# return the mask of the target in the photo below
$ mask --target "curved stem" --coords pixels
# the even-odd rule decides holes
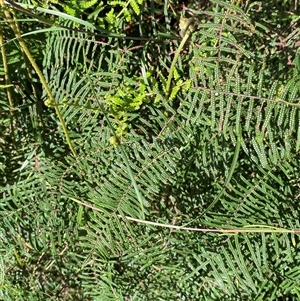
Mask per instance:
[[[8,65],[6,53],[4,44],[3,31],[1,23],[0,26],[0,41],[1,53],[3,64],[5,80],[7,96],[9,103],[10,117],[10,121],[11,133],[14,146],[16,147],[16,143],[14,127],[13,120],[13,115],[14,105],[12,95],[11,83],[8,69]]]
[[[165,95],[166,100],[168,100],[170,93],[171,82],[173,77],[175,66],[177,62],[181,51],[184,47],[187,41],[191,35],[192,31],[190,28],[191,24],[192,24],[193,20],[191,17],[187,22],[189,22],[185,25],[187,29],[186,30],[179,46],[175,53],[170,69],[166,86]]]
[[[50,101],[53,105],[62,127],[65,137],[74,157],[77,157],[77,154],[73,146],[64,121],[63,117],[48,85],[45,78],[42,73],[31,54],[24,41],[22,38],[20,33],[16,25],[11,17],[9,12],[3,0],[0,0],[0,4],[4,11],[5,16],[9,23],[22,49],[26,55],[31,64],[38,76],[42,84],[45,89]]]

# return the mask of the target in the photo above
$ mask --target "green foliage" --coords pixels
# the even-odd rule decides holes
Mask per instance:
[[[142,0],[126,0],[128,1],[120,0],[108,0],[108,5],[112,7],[112,8],[109,14],[110,14],[110,23],[115,23],[119,17],[123,14],[125,18],[126,21],[129,22],[132,20],[132,14],[129,9],[131,7],[136,16],[140,14],[140,6],[142,5],[144,1]],[[115,9],[119,7],[121,7],[121,12],[117,14],[116,15]]]
[[[65,13],[66,13],[72,16],[79,16],[79,12],[83,12],[88,9],[94,6],[97,8],[95,5],[103,5],[103,1],[93,0],[86,1],[76,0],[69,0],[62,2],[64,1],[52,0],[40,0],[36,1],[32,0],[32,3],[36,6],[41,6],[45,8],[49,8],[52,5],[58,5],[62,7]]]
[[[97,0],[81,1],[83,0],[69,0],[65,1],[49,0],[31,1],[36,6],[41,6],[45,8],[50,8],[51,6],[58,7],[63,10],[63,12],[71,16],[77,17],[81,17],[85,15],[90,20],[96,20],[101,27],[105,28],[108,26],[109,29],[113,28],[118,23],[124,18],[126,22],[130,22],[135,20],[135,17],[140,15],[140,8],[144,1],[142,0],[110,0],[106,2]],[[107,9],[109,7],[109,11],[104,13]],[[107,24],[104,24],[106,20]]]
[[[128,114],[138,111],[142,105],[147,103],[147,92],[146,85],[142,82],[142,78],[125,78],[124,86],[118,87],[116,89],[115,94],[107,94],[105,97],[105,101],[108,105],[110,109],[112,115],[115,117],[119,124],[116,130],[116,135],[120,137],[126,129],[127,127]],[[148,73],[148,77],[151,75]]]
[[[7,63],[11,80],[4,85],[14,85],[14,104],[10,105],[5,94],[11,87],[0,89],[2,111],[0,129],[3,135],[0,139],[1,176],[0,275],[0,299],[7,300],[288,300],[298,300],[300,292],[299,218],[300,84],[297,44],[298,27],[294,23],[294,10],[288,2],[272,1],[274,16],[266,23],[271,4],[265,2],[223,1],[212,0],[204,4],[186,3],[195,21],[196,30],[180,55],[174,71],[169,100],[165,98],[165,88],[173,57],[181,40],[152,39],[158,27],[156,19],[167,25],[172,18],[171,4],[147,1],[141,11],[141,1],[111,1],[100,19],[109,16],[112,27],[119,33],[124,31],[124,22],[131,27],[125,12],[154,20],[131,29],[135,37],[137,31],[145,34],[145,40],[115,39],[114,32],[105,38],[96,30],[87,32],[77,24],[58,19],[56,23],[66,27],[49,31],[40,39],[24,40],[32,45],[35,58],[42,57],[39,63],[63,116],[78,156],[71,155],[53,108],[44,106],[47,97],[36,80],[30,76],[18,45],[11,42],[13,36],[8,27],[0,32],[8,43],[3,47],[8,57]],[[100,15],[99,1],[90,7],[75,6],[91,16]],[[174,34],[170,27],[165,26],[165,34]],[[282,31],[278,35],[277,26],[282,19]],[[5,68],[1,65],[1,76],[6,76]],[[28,24],[27,31],[36,30]],[[70,7],[73,1],[65,1]]]

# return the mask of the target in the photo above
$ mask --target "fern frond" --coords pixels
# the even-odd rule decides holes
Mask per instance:
[[[1,172],[8,175],[0,187],[1,255],[0,284],[5,283],[0,295],[8,300],[39,300],[61,296],[67,300],[227,300],[277,300],[284,297],[297,300],[299,293],[299,243],[296,235],[300,227],[298,201],[300,195],[299,180],[299,76],[295,70],[282,77],[278,76],[268,58],[274,47],[261,38],[272,33],[252,16],[259,13],[251,3],[245,12],[241,3],[212,0],[207,5],[207,11],[194,11],[197,29],[187,50],[181,52],[175,72],[170,102],[165,102],[165,88],[172,55],[180,43],[176,40],[139,42],[111,37],[96,38],[93,32],[81,32],[72,22],[60,21],[64,28],[47,32],[42,67],[79,154],[76,158],[69,155],[58,124],[49,108],[41,107],[42,127],[38,141],[32,132],[31,111],[18,106],[18,151],[11,154],[7,115],[0,123],[5,137],[0,139]],[[166,9],[154,8],[141,0],[110,1],[101,15],[102,4],[93,0],[81,4],[77,1],[67,1],[83,11],[98,4],[98,12],[86,15],[88,19],[98,16],[103,25],[107,15],[112,27],[123,32],[124,18],[135,20],[137,14],[160,11],[167,18],[171,18]],[[9,67],[14,68],[21,55],[12,47]],[[288,46],[293,45],[294,35],[290,35]],[[20,78],[13,73],[23,89]],[[247,233],[235,229],[247,229]]]

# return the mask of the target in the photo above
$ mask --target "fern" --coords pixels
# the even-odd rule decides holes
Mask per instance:
[[[258,13],[252,10],[253,6],[245,7],[224,1],[210,1],[205,11],[193,6],[196,30],[189,45],[180,53],[171,85],[170,101],[165,101],[165,89],[173,55],[181,41],[148,41],[144,44],[131,41],[96,37],[96,32],[81,31],[71,22],[58,20],[64,28],[47,32],[43,46],[44,59],[40,64],[64,119],[78,155],[71,157],[59,124],[51,108],[42,107],[39,115],[32,110],[24,111],[22,102],[14,104],[19,113],[13,115],[13,127],[7,130],[10,120],[10,111],[6,108],[0,126],[4,134],[1,143],[2,172],[11,175],[1,186],[1,268],[0,272],[1,298],[8,300],[39,300],[43,299],[86,300],[268,300],[283,298],[299,299],[299,243],[297,237],[300,228],[298,202],[300,193],[299,172],[299,75],[295,65],[285,74],[276,74],[268,56],[273,47],[260,39],[270,33],[256,18]],[[121,31],[123,24],[117,22],[118,13],[124,18],[148,12],[146,7],[141,10],[142,1],[110,1],[108,11],[101,18],[109,16],[111,24]],[[12,52],[7,64],[12,68],[16,61],[21,61],[21,53]],[[16,150],[10,151],[12,130],[16,133]],[[147,2],[153,14],[158,3]],[[90,1],[81,9],[85,10],[98,3]],[[22,82],[22,77],[14,73],[14,81]],[[44,91],[35,101],[46,100]],[[291,38],[288,44],[296,48],[296,42]],[[285,54],[276,49],[279,58]],[[34,123],[36,132],[31,131]],[[6,97],[1,88],[2,98]]]
[[[95,0],[84,1],[78,0],[69,0],[62,3],[61,2],[60,4],[58,0],[40,0],[36,1],[32,1],[32,2],[35,6],[39,6],[40,5],[45,8],[49,8],[52,5],[59,5],[63,7],[64,12],[72,16],[79,16],[78,12],[81,11],[85,11],[90,8],[94,6],[99,2],[100,2],[99,5],[102,5],[101,1]]]

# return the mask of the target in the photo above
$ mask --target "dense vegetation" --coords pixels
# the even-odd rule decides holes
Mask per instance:
[[[18,2],[0,0],[1,13],[0,36],[1,51],[0,186],[1,203],[0,218],[0,300],[6,300],[248,300],[300,300],[299,212],[300,190],[300,55],[299,2],[290,0],[259,1],[229,0],[192,1],[152,0],[85,1],[25,0]]]

